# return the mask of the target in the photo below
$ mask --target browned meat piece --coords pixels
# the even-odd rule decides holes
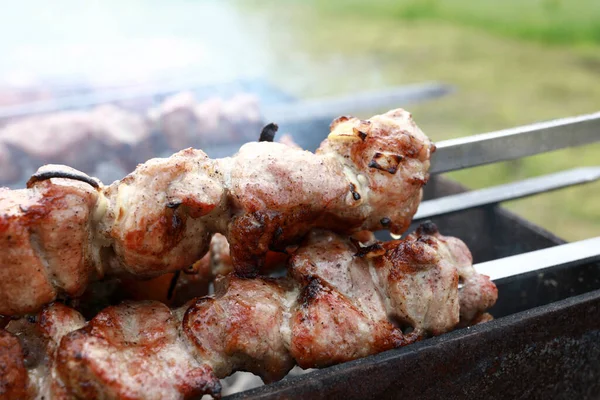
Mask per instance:
[[[388,229],[397,235],[406,230],[421,198],[421,188],[428,178],[429,158],[435,147],[413,122],[409,113],[403,110],[394,110],[366,121],[350,118],[341,118],[333,122],[331,133],[315,154],[278,143],[263,142],[245,144],[235,157],[211,160],[202,151],[187,149],[167,159],[153,159],[140,166],[126,178],[109,186],[83,192],[79,182],[57,179],[32,183],[27,191],[0,191],[0,242],[13,249],[0,258],[0,271],[11,278],[0,282],[0,291],[8,300],[0,305],[0,314],[14,315],[35,310],[52,299],[61,291],[70,296],[81,294],[88,279],[110,275],[129,275],[146,278],[188,268],[207,252],[211,236],[218,232],[227,236],[236,273],[251,276],[262,270],[268,250],[285,251],[288,245],[294,245],[313,228],[333,229],[345,235],[367,230]],[[72,193],[71,200],[87,206],[78,211],[66,210],[52,223],[71,228],[69,235],[61,229],[36,238],[35,232],[45,230],[35,225],[45,221],[37,217],[38,208],[19,207],[20,203],[28,204],[30,197],[43,206],[49,216],[53,198]],[[70,269],[54,268],[52,277],[47,274],[45,263],[51,261],[49,250],[55,251],[71,241],[71,235],[76,238],[74,249],[77,260],[68,263]],[[28,268],[36,274],[36,285],[28,285],[16,272]],[[72,278],[63,275],[75,270],[88,276],[79,275],[72,285],[61,284]],[[92,255],[93,268],[81,263],[83,253]],[[83,252],[79,242],[82,237],[89,238]],[[34,240],[28,240],[30,232],[34,232]],[[93,206],[87,204],[92,198],[96,200]],[[20,241],[12,245],[13,235]]]
[[[407,344],[412,341],[410,337],[404,337],[401,331],[387,320],[377,320],[363,311],[361,307],[318,278],[313,278],[302,293],[291,322],[292,330],[292,341],[290,351],[299,365],[303,368],[323,367],[352,360]]]
[[[440,334],[452,329],[459,321],[459,295],[458,290],[459,274],[458,267],[454,262],[452,250],[469,251],[461,241],[462,248],[448,249],[443,237],[438,236],[436,230],[427,230],[430,226],[425,224],[416,235],[409,236],[406,241],[384,243],[384,248],[389,257],[377,259],[374,264],[379,281],[384,285],[389,296],[390,301],[388,313],[402,326],[408,326],[417,330]]]
[[[58,293],[66,293],[73,295],[81,294],[92,276],[97,272],[94,268],[92,249],[94,244],[90,240],[91,217],[95,206],[98,194],[90,185],[81,182],[61,180],[41,182],[31,189],[13,191],[0,187],[0,281],[0,314],[11,315],[36,311],[42,305],[55,299]]]
[[[199,355],[211,365],[219,377],[224,377],[237,370],[248,370],[262,377],[266,382],[282,379],[294,364],[293,360],[286,347],[281,330],[285,318],[287,297],[294,294],[294,289],[290,282],[265,278],[259,279],[251,279],[237,278],[231,275],[226,278],[218,279],[216,283],[216,298],[207,297],[196,301],[186,312],[183,322],[184,331],[194,344]]]
[[[28,371],[27,384],[27,395],[21,398],[54,399],[64,399],[69,398],[68,391],[64,386],[57,374],[56,352],[58,344],[64,335],[82,327],[86,323],[81,315],[74,310],[61,304],[54,304],[47,307],[34,318],[25,318],[11,322],[6,329],[18,337],[23,349],[23,362]],[[0,374],[0,387],[5,381],[5,377]]]
[[[23,352],[20,344],[16,337],[4,330],[0,328],[0,399],[4,400],[15,399],[23,399],[29,397],[28,388],[28,380],[27,371],[24,365],[24,361]]]
[[[64,385],[68,388],[70,395],[80,398],[176,399],[197,397],[207,393],[218,395],[220,391],[220,384],[210,368],[198,361],[186,342],[185,336],[180,334],[181,324],[177,316],[166,306],[157,302],[142,302],[140,303],[125,303],[119,306],[107,308],[92,320],[84,329],[70,333],[63,340],[57,356],[58,371]]]
[[[406,344],[424,335],[437,335],[455,328],[464,310],[459,307],[459,298],[463,300],[463,293],[487,293],[469,304],[460,302],[460,307],[488,309],[498,297],[495,285],[487,278],[476,273],[472,267],[471,254],[461,240],[440,235],[433,224],[425,224],[404,240],[373,244],[356,249],[352,242],[329,233],[313,232],[292,259],[290,272],[293,276],[306,284],[298,303],[293,326],[292,352],[301,367],[317,367],[352,359]],[[458,281],[467,274],[472,274],[472,278],[459,292]]]
[[[7,329],[20,337],[18,342],[5,331],[0,331],[0,360],[10,355],[13,374],[0,374],[0,388],[19,388],[24,395],[9,398],[40,398],[51,399],[84,398],[114,398],[147,399],[189,398],[208,393],[219,394],[220,385],[208,366],[195,361],[178,333],[181,325],[166,306],[156,302],[136,303],[105,309],[81,330],[85,323],[82,317],[74,310],[60,304],[50,305],[34,318],[25,318],[11,322]],[[13,338],[8,344],[3,341],[4,337]],[[20,340],[25,351],[21,353]],[[57,348],[63,338],[63,343]]]
[[[407,229],[421,199],[421,188],[428,178],[429,159],[434,147],[414,123],[409,113],[403,110],[394,110],[364,122],[355,118],[340,118],[333,123],[331,133],[314,155],[274,142],[268,147],[258,143],[247,143],[232,160],[229,190],[233,202],[234,216],[229,224],[227,236],[231,247],[232,257],[240,272],[251,273],[260,262],[267,249],[284,249],[287,244],[296,242],[312,228],[335,229],[345,234],[366,230],[388,229],[398,235]]]
[[[304,286],[294,311],[294,317],[291,322],[292,336],[291,351],[301,368],[321,367],[346,361],[383,351],[406,344],[417,337],[407,337],[389,321],[385,306],[386,293],[380,293],[377,284],[371,276],[370,259],[355,256],[358,247],[350,241],[328,232],[313,231],[301,247],[291,259],[290,270],[291,275]]]

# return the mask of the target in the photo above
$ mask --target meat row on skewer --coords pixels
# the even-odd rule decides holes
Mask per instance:
[[[0,336],[0,358],[10,373],[0,375],[0,392],[6,397],[39,395],[49,399],[70,397],[87,398],[186,398],[206,393],[219,396],[219,379],[239,369],[259,374],[267,382],[281,379],[296,363],[302,367],[322,367],[351,360],[408,344],[428,335],[437,335],[459,326],[479,322],[489,318],[484,311],[495,303],[497,292],[494,284],[473,269],[470,252],[459,239],[441,236],[433,225],[427,224],[404,240],[373,244],[367,247],[332,233],[314,230],[289,261],[289,277],[276,279],[266,278],[247,279],[231,274],[216,281],[216,296],[197,299],[182,308],[172,310],[157,302],[126,303],[107,308],[86,324],[78,313],[58,303],[48,306],[35,318],[12,321]]]
[[[74,308],[88,318],[93,316],[103,308],[128,300],[155,300],[171,307],[177,307],[184,304],[192,298],[204,296],[210,293],[212,283],[216,277],[227,275],[234,270],[227,241],[223,235],[215,234],[211,240],[209,252],[199,261],[186,271],[165,274],[158,277],[146,280],[135,279],[134,277],[122,277],[93,282],[80,297],[67,301],[68,305]],[[273,252],[267,253],[264,267],[259,273],[263,276],[281,276],[285,274],[287,262],[293,251],[287,253]],[[364,231],[353,235],[352,238],[365,243],[375,242],[375,236],[370,232]]]
[[[183,92],[168,98],[161,104],[145,113],[137,113],[112,105],[103,105],[88,111],[68,111],[20,119],[0,128],[0,184],[12,184],[25,179],[42,164],[63,163],[89,174],[98,174],[104,179],[111,181],[122,177],[139,163],[151,158],[190,147],[198,148],[219,143],[239,143],[255,139],[262,125],[258,99],[252,95],[240,94],[228,100],[213,98],[199,103],[190,92]]]
[[[315,153],[278,143],[258,142],[245,144],[234,157],[211,160],[200,150],[184,150],[166,159],[153,159],[141,165],[131,174],[107,187],[69,167],[45,166],[34,175],[25,190],[0,189],[0,315],[17,315],[35,311],[60,295],[79,296],[90,281],[109,275],[126,275],[146,278],[189,267],[206,253],[212,235],[218,232],[226,236],[231,248],[231,256],[238,274],[251,277],[264,263],[265,254],[270,250],[284,251],[289,244],[296,244],[313,228],[329,229],[345,234],[366,230],[388,229],[396,235],[407,229],[421,199],[421,189],[428,179],[429,158],[435,147],[416,125],[408,112],[398,109],[365,121],[354,118],[342,117],[333,122],[330,134]]]

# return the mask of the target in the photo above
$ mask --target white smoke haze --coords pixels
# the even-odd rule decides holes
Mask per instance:
[[[3,5],[0,33],[0,53],[3,61],[0,65],[0,85],[29,86],[40,82],[84,82],[102,86],[144,83],[148,81],[186,75],[211,82],[263,74],[262,62],[268,53],[244,30],[243,19],[235,7],[225,1],[144,1],[140,0],[120,1],[115,0],[95,1],[60,0],[49,2],[37,0],[24,0]]]

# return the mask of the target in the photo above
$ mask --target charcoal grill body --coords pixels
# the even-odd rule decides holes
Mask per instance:
[[[589,264],[577,267],[552,269],[497,281],[499,300],[491,312],[497,318],[491,322],[459,330],[402,348],[295,377],[228,397],[232,399],[332,398],[355,399],[379,398],[458,399],[536,399],[600,399],[600,264]],[[477,263],[553,246],[565,242],[550,233],[497,206],[492,206],[437,218],[433,220],[444,234],[458,237],[464,240],[472,251]],[[464,190],[459,184],[435,176],[427,187],[425,198],[433,198],[460,192]]]

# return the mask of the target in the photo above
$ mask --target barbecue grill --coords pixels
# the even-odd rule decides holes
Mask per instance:
[[[553,234],[500,207],[501,202],[600,179],[600,167],[582,168],[471,192],[458,184],[436,174],[600,141],[600,113],[436,143],[431,170],[432,174],[415,220],[431,219],[444,234],[462,239],[472,252],[478,270],[493,277],[499,291],[499,300],[490,313],[497,319],[487,323],[458,330],[402,348],[297,376],[290,376],[279,382],[235,394],[230,399],[297,398],[396,398],[410,396],[421,398],[597,398],[600,394],[600,262],[600,238],[568,244]],[[449,88],[439,84],[427,84],[367,95],[299,103],[267,104],[263,111],[265,120],[279,122],[283,132],[291,132],[297,143],[309,150],[315,149],[323,138],[321,133],[333,116],[359,108],[379,108],[435,97],[449,92]],[[0,110],[0,118],[26,115],[58,109],[86,107],[109,100],[119,101],[121,93],[114,98],[79,97],[53,103],[43,103]],[[239,146],[236,144],[206,149],[211,157],[233,154]],[[381,232],[378,238],[386,240],[390,238]]]
[[[600,237],[569,244],[553,234],[500,207],[500,202],[600,179],[600,167],[578,169],[470,192],[460,185],[440,176],[433,175],[425,190],[424,199],[414,220],[430,219],[447,235],[459,237],[468,245],[477,264],[476,268],[494,278],[499,291],[498,303],[489,311],[496,319],[487,323],[458,330],[402,348],[297,376],[290,376],[279,382],[231,395],[230,399],[325,398],[361,399],[368,398],[548,398],[583,399],[600,397],[600,262]],[[432,160],[433,174],[522,157],[563,148],[588,144],[600,140],[600,113],[436,143],[438,149]]]

